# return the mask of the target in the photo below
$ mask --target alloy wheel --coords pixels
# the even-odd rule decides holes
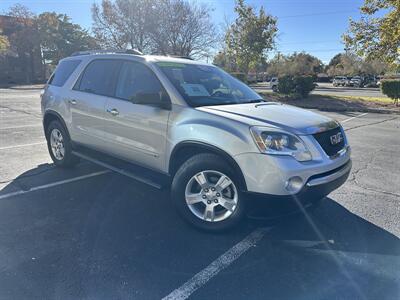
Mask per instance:
[[[59,129],[54,128],[51,132],[50,137],[50,144],[53,156],[58,160],[62,160],[64,158],[65,154],[65,150],[63,138],[62,134]]]
[[[185,198],[187,206],[194,215],[200,219],[210,222],[217,222],[225,220],[230,217],[237,207],[238,201],[238,191],[233,181],[226,175],[218,171],[212,170],[205,170],[194,175],[187,183],[185,191]]]

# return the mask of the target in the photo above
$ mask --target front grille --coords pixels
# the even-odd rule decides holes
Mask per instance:
[[[340,132],[342,132],[341,131],[340,127],[337,127],[337,128],[322,132],[314,134],[314,138],[316,139],[323,149],[328,156],[333,156],[339,152],[340,150],[344,148],[345,144],[344,137],[343,137],[342,141],[337,144],[333,145],[332,146],[331,140],[331,136],[332,136]]]

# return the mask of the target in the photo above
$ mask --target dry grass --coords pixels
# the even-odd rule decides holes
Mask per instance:
[[[351,101],[361,101],[372,102],[389,104],[393,104],[393,100],[387,97],[380,97],[360,96],[342,96],[332,95],[328,95],[312,94],[322,97],[327,97],[335,99],[339,99]]]
[[[305,108],[311,108],[323,110],[340,111],[369,111],[373,110],[400,113],[400,107],[396,107],[390,98],[380,97],[369,97],[349,96],[323,95],[313,94],[308,97],[303,99],[292,95],[286,96],[279,94],[278,93],[266,93],[259,93],[267,100],[280,102]]]

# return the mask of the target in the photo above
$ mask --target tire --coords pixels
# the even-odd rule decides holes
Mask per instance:
[[[59,167],[68,168],[75,166],[79,161],[80,159],[72,154],[72,146],[71,141],[69,135],[64,127],[61,122],[56,120],[50,123],[46,130],[46,135],[48,150],[51,157],[55,165]]]
[[[242,194],[239,188],[237,176],[230,166],[220,157],[214,154],[202,153],[189,158],[178,170],[173,179],[171,190],[171,198],[176,209],[185,220],[197,228],[211,232],[221,232],[232,228],[239,224],[243,219],[245,214],[244,202]],[[193,199],[193,203],[189,204],[186,199]],[[198,183],[203,181],[203,187]],[[216,184],[221,180],[220,186]]]

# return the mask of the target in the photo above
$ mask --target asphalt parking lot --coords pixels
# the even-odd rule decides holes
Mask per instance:
[[[380,98],[382,97],[386,98],[386,96],[381,92],[379,88],[369,88],[363,87],[365,88],[349,87],[335,87],[330,83],[319,83],[315,90],[310,93],[313,94],[326,95],[341,96],[364,97],[376,97]],[[260,83],[256,83],[253,87],[257,92],[272,92],[268,82],[264,82]]]
[[[71,170],[54,169],[47,151],[41,125],[39,90],[0,89],[0,299],[161,299],[186,299],[277,299],[400,299],[400,115],[322,112],[342,122],[352,147],[353,171],[347,183],[322,201],[321,205],[315,210],[271,221],[249,220],[233,231],[224,234],[214,235],[200,232],[190,227],[179,218],[171,206],[168,191],[157,190],[86,162]]]

